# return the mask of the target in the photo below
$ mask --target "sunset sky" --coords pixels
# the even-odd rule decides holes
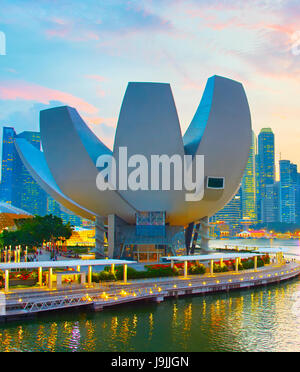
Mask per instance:
[[[77,108],[93,130],[107,145],[112,146],[117,119],[123,95],[129,81],[169,82],[172,88],[183,133],[189,124],[200,101],[207,78],[215,74],[235,79],[243,83],[247,93],[252,115],[253,128],[257,134],[262,127],[270,127],[275,131],[277,160],[280,152],[283,159],[288,159],[300,165],[300,0],[97,0],[38,0],[0,0],[0,31],[5,32],[7,45],[6,55],[0,55],[0,125],[14,126],[18,132],[25,130],[39,130],[38,114],[41,109],[66,104]]]

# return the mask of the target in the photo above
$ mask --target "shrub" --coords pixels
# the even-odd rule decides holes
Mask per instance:
[[[249,269],[253,269],[254,267],[254,260],[252,259],[246,259],[248,260],[244,260],[242,261],[243,269],[245,270]]]
[[[229,270],[228,266],[227,265],[223,265],[221,269],[222,271],[220,272],[228,272]]]
[[[201,264],[202,265],[196,264],[192,266],[188,269],[188,273],[192,275],[203,274],[205,274],[206,270],[205,266]]]
[[[93,273],[92,276],[92,281],[98,283],[100,281],[114,281],[116,280],[116,276],[112,273],[104,270],[98,273]]]
[[[268,255],[266,255],[262,257],[262,259],[265,265],[271,264],[270,263],[270,256]]]
[[[215,273],[217,273],[228,272],[229,270],[228,266],[224,264],[223,264],[222,268],[221,265],[217,264],[214,264],[214,268],[213,268]]]
[[[146,269],[147,277],[162,277],[175,276],[179,274],[179,269],[174,267],[175,268],[171,268],[171,266],[155,265],[150,265],[152,266],[147,266]]]
[[[257,259],[257,267],[263,267],[264,266],[264,262],[260,256],[258,256]]]
[[[149,278],[162,277],[175,276],[179,275],[179,269],[175,267],[171,269],[170,265],[149,265],[144,267],[146,270],[141,271],[135,270],[135,269],[131,267],[127,267],[127,275],[128,279],[140,279]],[[123,266],[121,266],[116,268],[116,276],[118,280],[122,280],[123,278]]]

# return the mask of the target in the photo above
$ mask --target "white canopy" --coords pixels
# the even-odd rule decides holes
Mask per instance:
[[[111,259],[106,259],[86,260],[82,260],[78,259],[76,260],[54,261],[25,262],[15,263],[0,263],[0,270],[18,269],[22,269],[39,268],[39,267],[46,268],[59,268],[66,267],[87,266],[105,266],[115,264],[115,265],[134,264],[138,262],[134,261],[121,260]]]
[[[255,253],[215,253],[217,254],[196,255],[176,256],[167,257],[163,257],[163,259],[169,260],[180,261],[200,261],[215,260],[225,259],[246,258],[251,258],[249,257],[259,256],[259,254]]]

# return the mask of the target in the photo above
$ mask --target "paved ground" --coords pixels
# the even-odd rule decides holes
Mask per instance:
[[[273,264],[257,269],[257,271],[251,270],[240,271],[239,273],[232,272],[226,273],[215,273],[212,277],[209,273],[202,275],[193,275],[186,278],[177,276],[175,277],[155,278],[131,280],[130,279],[126,285],[122,281],[106,283],[93,283],[93,287],[87,288],[80,285],[65,285],[62,289],[49,291],[47,287],[35,287],[23,289],[11,289],[9,294],[6,295],[7,298],[12,298],[16,295],[18,296],[22,295],[27,297],[45,295],[43,294],[52,295],[62,295],[73,293],[107,290],[112,290],[131,288],[150,287],[154,285],[183,282],[205,281],[208,285],[217,281],[224,282],[232,281],[241,279],[245,280],[262,276],[266,277],[276,272],[280,274],[292,269],[299,268],[300,264],[299,262],[293,262],[283,265]]]
[[[280,265],[270,265],[255,272],[253,270],[236,273],[217,274],[214,276],[207,275],[192,276],[188,278],[179,277],[151,279],[135,281],[125,284],[121,282],[103,286],[98,284],[91,287],[83,288],[65,288],[62,290],[50,290],[34,288],[24,291],[14,291],[6,295],[6,300],[4,301],[5,311],[0,317],[1,322],[9,320],[15,320],[41,312],[56,310],[61,310],[72,307],[87,306],[95,311],[99,311],[111,306],[144,300],[152,300],[158,302],[163,301],[165,297],[175,297],[185,295],[211,293],[221,291],[228,291],[232,289],[241,289],[274,283],[284,280],[290,279],[300,274],[300,262],[293,262]]]

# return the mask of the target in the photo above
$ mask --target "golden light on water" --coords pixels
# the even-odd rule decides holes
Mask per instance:
[[[74,312],[51,314],[41,318],[21,324],[0,325],[0,351],[28,350],[61,351],[143,351],[230,351],[291,351],[300,349],[300,316],[292,312],[295,293],[300,292],[300,281],[296,279],[278,285],[225,293],[218,293],[201,296],[188,296],[164,300],[161,304],[151,303],[141,303],[136,306],[136,302],[120,307],[113,307],[98,313],[90,313]],[[127,292],[123,289],[117,293],[116,299],[126,296],[133,296],[139,293],[137,289]],[[160,288],[148,288],[148,293],[158,293]],[[99,297],[105,299],[107,292],[100,292]],[[237,277],[233,280],[238,282],[244,278]]]

